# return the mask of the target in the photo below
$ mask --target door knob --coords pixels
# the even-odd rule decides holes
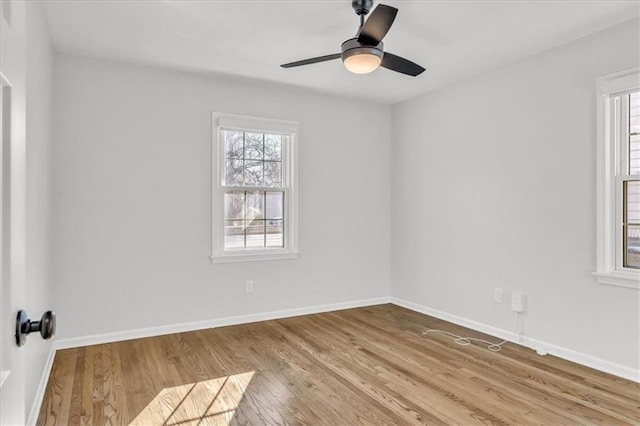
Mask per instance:
[[[26,336],[32,332],[39,332],[43,339],[48,340],[54,336],[56,328],[56,314],[52,311],[48,311],[44,313],[39,321],[32,321],[28,319],[28,315],[24,310],[20,310],[17,315],[16,328],[16,344],[19,346],[23,346],[26,342]]]

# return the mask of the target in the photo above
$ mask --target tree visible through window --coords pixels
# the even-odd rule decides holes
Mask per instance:
[[[292,121],[213,112],[212,117],[213,124],[212,169],[212,263],[218,263],[294,259],[298,257],[298,168],[297,155],[299,142],[298,137],[298,122]]]
[[[285,220],[284,213],[285,191],[280,189],[283,185],[283,146],[287,141],[288,135],[259,133],[222,129],[225,156],[224,163],[224,246],[225,250],[236,249],[284,247],[284,238]]]

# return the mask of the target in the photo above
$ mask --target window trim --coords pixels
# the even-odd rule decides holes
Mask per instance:
[[[614,121],[613,98],[623,92],[636,90],[640,88],[640,68],[636,67],[628,70],[603,76],[597,79],[597,264],[597,270],[593,273],[598,283],[636,289],[640,289],[640,270],[623,267],[621,262],[622,248],[621,234],[622,212],[622,180],[636,180],[636,176],[630,179],[627,175],[620,175],[619,170],[621,162],[621,138]]]
[[[226,113],[213,112],[212,117],[212,202],[211,210],[212,216],[212,250],[210,258],[213,264],[241,262],[293,259],[299,256],[298,241],[298,122]],[[224,156],[224,145],[220,136],[222,128],[231,128],[246,131],[256,131],[268,133],[282,133],[290,136],[287,146],[283,149],[283,187],[279,189],[285,192],[284,220],[284,248],[267,248],[236,250],[224,250],[224,196],[222,160]],[[268,190],[273,188],[262,188],[258,190]]]

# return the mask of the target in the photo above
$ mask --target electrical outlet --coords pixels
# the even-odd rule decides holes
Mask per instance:
[[[503,301],[503,290],[500,288],[494,288],[494,302],[498,303],[502,303]]]
[[[246,293],[248,293],[249,294],[254,292],[254,284],[253,280],[247,280],[245,284],[246,284]]]
[[[517,312],[524,312],[525,310],[525,306],[526,296],[523,294],[518,292],[514,292],[513,294],[512,292],[511,303],[511,307],[512,311]]]

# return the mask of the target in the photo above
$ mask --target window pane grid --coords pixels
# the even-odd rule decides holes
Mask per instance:
[[[212,117],[213,124],[212,205],[212,263],[221,263],[263,261],[281,259],[294,259],[298,257],[298,210],[297,167],[298,123],[292,121],[213,112]]]
[[[261,249],[271,248],[284,248],[284,208],[285,192],[264,190],[259,191],[243,190],[226,190],[224,194],[225,206],[224,205],[225,216],[224,220],[225,232],[224,246],[225,250]]]
[[[249,186],[260,187],[278,188],[283,186],[282,165],[283,143],[286,135],[238,131],[222,129],[225,150],[224,175],[224,185],[228,186],[243,187]]]
[[[636,135],[640,133],[640,92],[634,92],[629,95],[629,123],[630,133]]]
[[[634,92],[628,95],[628,109],[629,107],[628,124],[628,166],[629,170],[628,174],[640,174],[640,92]]]
[[[635,180],[633,181],[623,181],[623,221],[622,225],[623,253],[623,266],[629,268],[640,269],[640,181]]]
[[[224,142],[224,177],[222,186],[224,191],[224,249],[237,250],[275,248],[284,248],[284,227],[285,223],[284,208],[285,190],[275,191],[266,188],[283,188],[283,142],[287,139],[286,135],[249,131],[222,129],[222,138]]]

